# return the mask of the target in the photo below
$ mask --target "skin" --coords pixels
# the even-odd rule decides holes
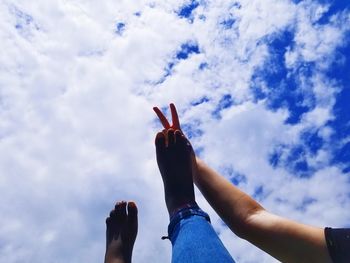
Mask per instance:
[[[158,165],[163,180],[166,205],[170,216],[178,208],[185,204],[191,203],[195,202],[193,179],[192,161],[191,156],[192,148],[187,140],[179,130],[174,131],[171,127],[164,133],[160,131],[157,135],[155,140],[157,161]]]
[[[195,171],[193,168],[194,155],[190,144],[181,131],[172,129],[173,125],[167,124],[168,129],[158,133],[155,140],[156,152],[158,166],[163,180],[166,205],[170,216],[177,209],[183,205],[195,202],[194,187],[193,180]],[[132,258],[132,252],[137,233],[138,226],[137,209],[136,204],[131,201],[128,203],[123,201],[117,203],[106,220],[107,229],[106,234],[106,246],[105,263],[130,263]],[[179,126],[179,123],[175,123],[175,127]],[[178,119],[176,114],[172,117]]]
[[[106,233],[106,244],[105,263],[130,263],[132,258],[132,252],[135,241],[137,235],[138,227],[138,218],[137,214],[138,212],[137,207],[135,203],[131,201],[127,202],[123,201],[117,203],[114,209],[110,212],[110,216],[106,220],[106,224],[107,228]]]
[[[332,262],[328,252],[323,229],[299,223],[273,214],[265,210],[261,205],[248,195],[239,189],[219,174],[206,165],[203,161],[198,158],[193,158],[192,164],[194,168],[193,177],[194,182],[206,199],[231,230],[237,235],[263,250],[275,258],[283,262],[300,263],[330,263]],[[165,130],[172,129],[181,131],[179,119],[174,104],[170,104],[170,108],[174,124],[170,125],[163,113],[156,106],[154,109]]]

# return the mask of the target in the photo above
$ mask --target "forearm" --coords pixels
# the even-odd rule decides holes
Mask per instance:
[[[274,215],[268,212],[258,203],[252,198],[240,190],[222,176],[217,173],[197,158],[197,172],[194,176],[194,181],[206,199],[228,226],[234,233],[250,242],[279,260],[283,262],[319,262],[331,262],[328,253],[323,233],[323,229],[305,225]]]
[[[247,239],[247,240],[277,259],[282,262],[314,263],[330,263],[331,261],[325,240],[324,231],[322,228],[315,227],[299,223],[295,221],[275,215],[266,211],[261,211],[251,216],[247,224],[249,228],[253,229]]]
[[[259,211],[264,210],[263,207],[248,195],[240,190],[225,178],[217,173],[198,158],[196,158],[198,171],[194,178],[195,183],[203,195],[218,214],[233,232],[239,236],[245,238],[249,230],[246,226],[246,223],[251,215]]]

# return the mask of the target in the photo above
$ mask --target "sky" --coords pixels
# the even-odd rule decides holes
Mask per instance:
[[[295,1],[285,0],[149,1],[3,0],[0,6],[0,262],[47,262],[52,263],[101,262],[104,256],[105,242],[105,219],[117,200],[134,200],[139,206],[139,231],[134,250],[133,262],[171,262],[171,244],[159,237],[166,235],[168,220],[161,180],[155,159],[154,136],[162,128],[151,108],[158,105],[169,116],[168,106],[172,101],[177,107],[183,131],[190,138],[197,155],[234,184],[253,197],[271,212],[303,223],[321,227],[350,227],[350,5],[344,0]],[[248,263],[278,261],[231,233],[197,189],[196,195],[199,205],[210,214],[214,228],[237,262]]]

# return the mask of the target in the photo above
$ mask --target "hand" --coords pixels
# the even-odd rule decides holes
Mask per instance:
[[[170,125],[167,119],[158,107],[153,107],[153,109],[157,115],[163,126],[166,131],[170,129],[173,129],[174,131],[179,130],[181,131],[179,120],[176,108],[174,104],[172,103],[171,102],[170,107],[172,118],[172,125]]]
[[[168,138],[167,134],[169,129],[175,130],[173,131],[179,130],[181,133],[186,139],[191,148],[192,169],[193,178],[195,181],[198,173],[197,163],[196,159],[199,160],[196,156],[192,147],[188,139],[186,138],[181,129],[179,120],[177,112],[175,105],[171,102],[170,107],[172,118],[172,126],[167,119],[158,107],[153,107],[153,109],[157,115],[164,128],[164,130],[162,131],[165,136],[166,144],[167,145]]]

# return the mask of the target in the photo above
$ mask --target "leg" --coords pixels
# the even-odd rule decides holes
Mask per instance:
[[[105,263],[129,263],[131,262],[133,246],[136,238],[138,225],[137,218],[137,208],[135,202],[129,202],[128,204],[124,201],[117,203],[114,210],[111,211],[110,216],[106,220],[107,229],[106,234],[106,244]]]
[[[185,139],[180,131],[173,132],[175,131],[171,129],[167,133],[167,137],[162,133],[157,133],[156,141],[157,163],[162,176],[164,187],[166,205],[170,216],[179,207],[186,204],[195,202],[194,189],[192,175],[192,161],[190,157],[191,151],[190,145],[187,144],[187,140]]]
[[[172,262],[190,263],[221,262],[234,262],[212,227],[209,220],[209,216],[201,210],[195,202],[194,190],[192,178],[193,172],[191,147],[180,131],[175,132],[170,129],[167,134],[167,141],[164,133],[158,133],[156,139],[157,160],[164,184],[165,199],[169,214],[171,218],[168,230],[169,236],[173,247],[172,258]]]
[[[180,210],[171,220],[168,230],[170,239],[173,247],[172,260],[173,263],[181,262],[202,263],[220,262],[221,263],[234,263],[234,261],[226,249],[213,228],[210,223],[209,216],[196,205],[191,206],[191,207]]]

